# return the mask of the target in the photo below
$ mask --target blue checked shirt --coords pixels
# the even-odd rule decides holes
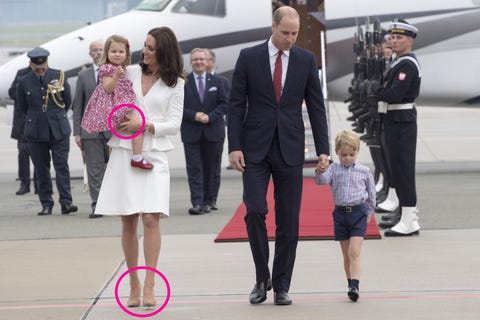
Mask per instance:
[[[369,168],[361,164],[356,163],[348,167],[338,163],[332,163],[327,170],[327,171],[322,174],[315,173],[314,178],[317,185],[322,185],[329,184],[331,187],[335,204],[339,206],[355,206],[365,203],[370,216],[374,211],[376,204],[376,194],[374,180]]]

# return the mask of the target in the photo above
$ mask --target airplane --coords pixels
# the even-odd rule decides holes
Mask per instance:
[[[395,16],[406,19],[420,29],[414,47],[423,71],[421,94],[418,103],[439,106],[472,104],[480,99],[476,75],[480,69],[480,18],[480,0],[441,0],[429,1],[407,0],[400,1],[390,0],[324,0],[321,6],[322,0],[297,0],[298,7],[304,6],[301,12],[302,19],[307,16],[324,26],[326,33],[326,54],[325,65],[328,96],[330,100],[345,100],[348,96],[348,88],[352,78],[354,57],[353,48],[353,36],[359,25],[363,24],[366,17],[378,18],[385,29]],[[265,0],[144,0],[132,11],[86,26],[40,45],[51,52],[49,59],[52,68],[64,70],[70,84],[74,87],[77,73],[85,63],[89,62],[88,45],[93,40],[104,39],[113,34],[121,34],[130,40],[133,64],[139,60],[146,33],[152,28],[164,25],[172,28],[176,34],[184,55],[185,65],[188,70],[189,52],[196,47],[207,47],[215,50],[217,58],[217,73],[231,75],[240,49],[265,41],[271,33],[272,2]],[[5,106],[9,100],[7,92],[18,69],[29,65],[25,53],[0,66],[0,105]],[[319,52],[319,47],[311,49]]]

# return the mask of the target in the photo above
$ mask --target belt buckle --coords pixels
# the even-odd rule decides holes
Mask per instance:
[[[351,213],[352,211],[352,207],[350,206],[345,206],[345,210],[344,211],[348,213]]]

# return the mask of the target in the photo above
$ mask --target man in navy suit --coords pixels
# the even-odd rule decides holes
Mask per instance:
[[[225,136],[225,125],[224,116],[227,110],[228,98],[223,83],[220,78],[206,72],[207,60],[206,50],[197,48],[192,50],[190,57],[193,72],[189,74],[184,90],[184,110],[181,128],[181,135],[185,153],[187,174],[190,189],[192,206],[189,210],[189,214],[196,215],[210,212],[214,193],[214,181],[219,143],[223,143]]]
[[[21,77],[18,81],[16,92],[19,109],[25,116],[24,136],[28,142],[28,148],[36,171],[38,182],[38,194],[43,209],[37,214],[42,216],[51,214],[54,203],[52,196],[52,182],[50,172],[50,163],[53,159],[56,176],[56,184],[59,194],[59,199],[62,214],[68,214],[79,209],[72,204],[72,200],[68,159],[71,129],[67,116],[67,110],[71,103],[70,87],[67,82],[62,71],[49,68],[47,59],[49,52],[45,49],[38,47],[30,51],[26,54],[30,59],[30,64],[32,71]]]
[[[305,130],[302,115],[302,105],[305,100],[310,120],[317,153],[321,166],[328,167],[329,143],[325,108],[318,73],[317,63],[313,54],[294,45],[299,31],[300,20],[297,11],[285,5],[274,12],[272,26],[272,36],[267,42],[241,51],[234,70],[229,106],[228,127],[229,158],[233,168],[243,173],[244,194],[243,199],[247,209],[245,220],[256,272],[256,283],[249,297],[250,304],[258,304],[266,300],[266,292],[274,287],[274,304],[279,305],[290,305],[292,301],[288,294],[295,260],[299,226],[299,215],[302,191],[305,136]],[[273,178],[275,205],[276,237],[272,276],[268,267],[269,249],[265,220],[268,209],[266,195],[270,177]]]

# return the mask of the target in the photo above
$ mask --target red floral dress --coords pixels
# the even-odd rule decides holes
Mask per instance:
[[[119,79],[113,92],[109,94],[105,91],[102,80],[103,77],[108,76],[112,77],[118,67],[111,64],[104,64],[99,68],[98,75],[99,82],[90,99],[85,110],[81,123],[81,127],[89,133],[96,133],[109,130],[108,121],[109,116],[113,108],[121,104],[134,104],[136,96],[132,87],[132,82],[123,76]],[[112,117],[112,126],[114,127],[120,123],[133,109],[124,107],[117,110]]]

